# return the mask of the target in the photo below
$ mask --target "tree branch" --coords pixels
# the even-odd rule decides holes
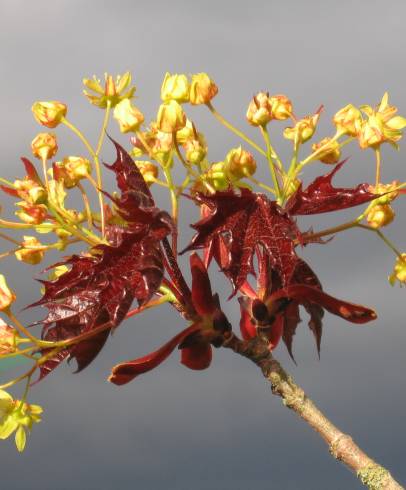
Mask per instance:
[[[255,337],[248,341],[243,341],[233,335],[223,342],[223,347],[231,349],[236,353],[249,359],[260,368],[264,376],[271,384],[272,392],[282,398],[283,404],[292,410],[311,426],[328,444],[331,455],[338,460],[343,462],[349,469],[353,471],[363,484],[371,490],[400,490],[404,488],[394,480],[389,471],[377,463],[361,450],[349,435],[343,433],[331,422],[327,418],[307,396],[302,388],[295,383],[292,378],[282,367],[269,350],[266,342],[259,337]]]

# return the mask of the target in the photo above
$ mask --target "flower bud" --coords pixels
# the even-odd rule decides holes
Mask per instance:
[[[229,186],[229,181],[227,178],[224,168],[224,162],[220,161],[221,162],[213,163],[207,173],[208,182],[214,187],[214,189],[219,191],[226,190]]]
[[[158,176],[158,168],[156,165],[149,161],[136,160],[135,162],[134,162],[144,179],[147,184],[150,185],[155,182]]]
[[[389,204],[379,204],[372,206],[368,213],[366,218],[368,223],[372,228],[377,229],[386,226],[392,222],[395,216],[395,212]]]
[[[406,253],[401,253],[401,257],[397,257],[393,272],[392,273],[388,278],[389,282],[393,287],[396,282],[397,279],[399,281],[401,286],[405,284],[406,284]]]
[[[197,131],[195,130],[193,122],[191,120],[187,119],[184,127],[176,133],[176,138],[178,143],[183,145],[186,141],[192,139],[196,138]]]
[[[218,92],[218,88],[212,79],[211,80],[207,73],[200,73],[192,75],[192,80],[190,88],[190,103],[194,105],[205,104],[211,101],[211,99],[215,97]]]
[[[114,118],[118,121],[121,133],[136,132],[144,121],[144,116],[136,107],[131,105],[130,99],[124,99],[115,106],[114,111]]]
[[[15,301],[16,297],[14,293],[9,289],[5,279],[4,275],[0,274],[0,311],[4,311],[5,310]]]
[[[14,213],[24,222],[30,224],[38,225],[42,223],[46,219],[47,215],[47,207],[42,204],[38,205],[30,204],[24,201],[17,204],[21,209]]]
[[[0,356],[6,354],[11,353],[16,351],[16,347],[18,344],[19,336],[18,332],[7,324],[0,318]]]
[[[338,142],[328,137],[326,137],[319,142],[312,145],[313,152],[317,152],[316,158],[322,162],[328,164],[334,164],[338,162],[341,154],[340,146]],[[324,148],[320,151],[317,151],[322,148]]]
[[[63,162],[55,162],[53,166],[53,174],[54,178],[58,181],[63,181],[64,186],[67,188],[71,188],[76,186],[80,180],[86,178],[91,172],[91,165],[90,161],[82,157],[72,156],[68,156],[61,161]]]
[[[50,159],[57,153],[58,147],[57,142],[56,135],[52,133],[40,133],[32,140],[31,146],[32,152],[35,157],[42,160],[46,160]]]
[[[285,120],[291,117],[293,109],[292,104],[289,98],[284,95],[275,95],[268,98],[271,105],[271,109],[272,117],[277,120]]]
[[[353,105],[349,104],[343,108],[336,113],[333,118],[333,122],[336,127],[337,131],[342,134],[347,134],[350,136],[356,136],[360,130],[361,126],[362,118],[360,110]]]
[[[248,109],[246,115],[247,120],[251,125],[256,126],[265,126],[272,118],[272,105],[269,98],[269,93],[260,92],[255,95],[249,104]]]
[[[187,102],[189,101],[189,91],[190,89],[188,80],[185,74],[175,74],[171,75],[171,74],[167,72],[163,81],[161,88],[161,99],[165,102],[170,100],[174,100],[180,103]]]
[[[183,147],[185,151],[185,157],[188,163],[195,165],[199,165],[206,156],[207,154],[207,146],[205,143],[205,141],[200,138],[198,139],[192,139],[188,140],[184,143]]]
[[[17,260],[33,265],[35,265],[41,262],[44,256],[44,251],[47,248],[39,242],[36,237],[30,236],[24,236],[24,239],[21,245],[23,247],[15,252]]]
[[[245,177],[251,176],[255,173],[256,169],[256,162],[252,154],[244,149],[240,146],[229,151],[226,157],[224,167],[226,173],[230,180],[239,180]]]
[[[49,128],[54,128],[60,124],[62,120],[66,115],[67,111],[67,106],[61,102],[57,101],[48,101],[46,102],[35,102],[32,107],[32,110],[34,117],[38,123]]]
[[[14,187],[19,197],[28,203],[33,204],[44,204],[47,200],[47,193],[45,189],[35,181],[30,179],[27,177],[22,180],[18,180],[14,181]]]
[[[400,184],[399,181],[393,181],[389,184],[384,184],[380,183],[374,186],[370,186],[369,191],[381,196],[373,201],[376,204],[389,204],[398,196],[399,192],[397,189]]]
[[[293,140],[295,144],[304,143],[310,139],[311,139],[315,132],[322,108],[322,106],[316,113],[310,116],[307,116],[297,121],[294,127],[289,127],[285,128],[283,134],[286,139]]]
[[[174,100],[169,100],[171,101],[164,102],[159,108],[157,116],[157,128],[161,131],[165,133],[172,133],[178,131],[183,128],[186,124],[186,116],[180,104]]]

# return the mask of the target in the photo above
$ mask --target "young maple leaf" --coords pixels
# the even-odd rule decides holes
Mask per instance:
[[[323,292],[321,285],[316,275],[302,259],[298,260],[289,285],[282,288],[281,280],[274,270],[270,272],[266,262],[266,257],[262,256],[260,260],[260,272],[258,278],[258,293],[245,287],[243,289],[248,295],[239,298],[241,309],[240,329],[244,340],[256,336],[258,328],[262,328],[262,332],[267,335],[271,348],[274,349],[282,337],[292,359],[294,360],[292,349],[293,340],[297,327],[301,320],[299,314],[299,306],[303,306],[309,314],[309,327],[315,338],[317,349],[320,355],[320,345],[322,333],[322,320],[325,310],[350,322],[359,324],[368,322],[376,319],[376,313],[371,309],[335,298]]]
[[[252,258],[256,247],[262,245],[267,255],[270,259],[272,268],[278,272],[284,285],[288,284],[298,259],[295,252],[294,239],[300,236],[295,224],[286,212],[274,202],[269,200],[265,195],[254,193],[247,189],[241,189],[239,194],[231,190],[208,196],[199,194],[194,198],[200,205],[205,204],[211,210],[208,215],[192,226],[197,232],[190,244],[182,253],[191,250],[213,248],[213,242],[216,243],[223,236],[229,248],[229,260],[220,263],[224,273],[231,279],[235,293],[242,285],[253,268]]]
[[[117,151],[117,160],[109,168],[115,172],[118,185],[121,191],[121,196],[115,200],[119,213],[128,221],[126,226],[108,226],[106,235],[110,241],[109,245],[99,245],[90,250],[91,254],[80,256],[74,255],[63,263],[70,266],[70,270],[53,281],[41,281],[45,287],[45,292],[41,300],[30,306],[44,306],[48,308],[48,316],[38,324],[43,324],[42,338],[46,340],[56,341],[69,339],[95,330],[95,335],[69,347],[47,360],[40,368],[40,379],[47,375],[68,356],[77,360],[77,371],[84,369],[98,354],[108,337],[110,331],[123,321],[134,299],[141,305],[149,300],[158,289],[163,279],[164,269],[160,241],[172,231],[173,223],[168,214],[156,208],[152,196],[140,173],[131,158],[119,144],[113,141]],[[51,350],[44,349],[41,354],[52,354]]]
[[[208,368],[212,359],[212,348],[211,344],[216,345],[216,340],[221,339],[224,332],[232,329],[220,307],[218,296],[213,294],[206,266],[197,254],[193,253],[190,258],[190,263],[192,278],[192,284],[191,299],[194,312],[191,325],[179,333],[157,350],[140,358],[120,363],[113,367],[109,381],[117,385],[123,385],[140,375],[158,367],[177,347],[181,350],[181,363],[193,370],[200,370]]]
[[[335,174],[339,171],[346,161],[337,164],[332,171],[322,176],[317,177],[304,191],[302,188],[302,184],[287,202],[285,208],[291,215],[300,215],[319,214],[348,208],[363,204],[379,197],[378,195],[370,191],[370,184],[363,183],[354,188],[335,188],[332,184],[332,180]]]

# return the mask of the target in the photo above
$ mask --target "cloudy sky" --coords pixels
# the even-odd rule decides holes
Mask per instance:
[[[29,143],[39,130],[29,110],[34,100],[60,99],[69,105],[69,117],[95,141],[102,114],[81,96],[81,77],[132,70],[137,89],[139,107],[152,118],[159,104],[159,91],[164,72],[209,72],[221,89],[215,103],[220,111],[255,138],[256,134],[243,119],[249,99],[259,89],[291,96],[297,114],[312,113],[322,102],[326,107],[319,130],[320,137],[331,133],[331,116],[345,104],[377,103],[387,89],[401,113],[406,115],[404,41],[406,6],[403,0],[310,1],[190,2],[86,1],[38,0],[31,2],[0,0],[0,106],[3,114],[0,135],[2,175],[11,179],[22,173],[18,157],[29,154]],[[31,401],[45,406],[43,423],[34,429],[24,455],[17,454],[11,440],[0,445],[1,484],[9,490],[108,490],[112,489],[235,490],[266,488],[289,490],[350,490],[362,487],[346,469],[330,457],[323,442],[275,398],[255,367],[229,352],[216,351],[212,368],[196,374],[180,365],[176,354],[157,370],[120,389],[105,381],[112,364],[150,352],[184,326],[168,308],[143,315],[120,328],[94,363],[81,374],[71,375],[72,367],[64,365],[31,392]],[[378,321],[358,327],[326,314],[320,362],[305,320],[295,338],[296,367],[289,359],[283,345],[275,352],[278,358],[330,418],[405,483],[405,349],[404,290],[389,287],[387,279],[395,258],[376,237],[355,230],[339,236],[327,246],[316,245],[301,252],[318,274],[325,289],[334,295],[377,308]],[[211,160],[219,160],[239,141],[208,116],[201,107],[192,114],[208,138]],[[345,148],[350,161],[337,181],[350,185],[373,180],[372,152],[360,152],[354,143]],[[20,307],[37,299],[40,292],[27,267],[4,262],[0,268],[19,295]],[[386,147],[384,151],[384,180],[405,179],[405,146],[398,152]],[[322,228],[352,218],[356,210],[316,220],[302,220],[302,227]],[[79,154],[83,148],[64,128],[58,131],[61,153]],[[406,217],[400,215],[387,233],[404,250]],[[229,295],[229,286],[212,271],[216,288],[224,298]],[[288,158],[289,145],[275,136],[282,157]],[[234,325],[238,320],[236,305],[225,306]],[[27,322],[37,319],[41,312],[35,311],[21,314]],[[326,170],[316,163],[305,179]],[[195,219],[195,211],[189,206],[183,217]],[[113,156],[107,145],[102,155],[108,162]],[[12,208],[11,200],[1,196],[2,207]],[[110,132],[126,144],[113,123]],[[185,225],[182,243],[186,243],[191,234]],[[166,195],[157,195],[158,202],[165,203]]]

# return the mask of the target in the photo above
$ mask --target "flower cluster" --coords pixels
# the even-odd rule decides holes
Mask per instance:
[[[41,281],[42,298],[33,304],[48,309],[40,334],[26,327],[12,311],[16,296],[0,273],[0,310],[8,322],[0,320],[0,362],[12,357],[33,363],[28,371],[0,385],[0,439],[14,434],[18,451],[24,450],[27,432],[39,421],[43,409],[26,401],[35,374],[41,381],[66,359],[75,359],[79,372],[93,361],[114,329],[129,317],[166,303],[174,307],[188,325],[159,349],[139,359],[117,363],[108,380],[121,385],[160,365],[178,347],[183,365],[196,370],[208,368],[214,349],[223,346],[237,335],[222,310],[220,298],[212,289],[209,267],[214,260],[231,284],[233,297],[239,298],[240,333],[245,342],[258,336],[271,351],[283,342],[293,358],[293,337],[300,321],[299,310],[304,307],[310,317],[309,325],[320,351],[324,310],[353,323],[365,323],[377,317],[372,309],[333,297],[325,292],[315,272],[300,256],[300,247],[312,243],[327,244],[324,238],[354,227],[381,238],[395,256],[395,265],[388,282],[406,284],[406,257],[381,230],[395,220],[394,203],[404,192],[405,181],[383,182],[382,143],[398,146],[406,126],[406,118],[397,115],[397,108],[389,105],[387,93],[377,106],[348,104],[333,115],[333,132],[318,141],[313,141],[322,117],[323,106],[304,116],[295,115],[292,99],[286,95],[260,91],[248,102],[245,122],[258,132],[259,144],[224,118],[213,105],[219,87],[207,73],[185,74],[164,74],[157,113],[149,122],[140,108],[135,105],[131,73],[120,75],[105,74],[104,85],[97,77],[83,80],[87,101],[105,112],[97,144],[92,145],[82,131],[68,118],[68,106],[60,101],[35,102],[31,108],[36,122],[56,132],[39,132],[31,142],[32,161],[22,157],[22,170],[13,182],[1,178],[0,189],[15,201],[17,221],[0,218],[1,238],[10,247],[0,254],[32,266],[48,261],[51,250],[64,253],[64,257],[46,269],[47,277]],[[373,148],[377,176],[373,184],[364,183],[348,188],[335,187],[332,180],[344,165],[344,146],[356,140],[361,149]],[[205,135],[195,122],[193,110],[208,109],[215,119],[240,139],[214,160]],[[179,207],[185,197],[197,206],[200,218],[192,226],[197,233],[183,252],[190,251],[190,282],[186,278],[178,261]],[[318,231],[301,231],[298,216],[324,214],[363,205],[364,209],[350,221]],[[127,135],[130,151],[108,136],[117,151],[114,163],[101,165],[107,130]],[[59,148],[58,126],[63,126],[77,135],[80,145],[73,155],[63,155]],[[293,145],[288,165],[274,148],[269,129],[279,126],[284,137]],[[317,161],[329,166],[329,172],[303,187],[302,172]],[[159,188],[168,192],[169,212],[158,207],[152,194]],[[20,401],[3,390],[21,382],[27,383]],[[108,190],[103,172],[110,171],[116,179],[117,189]],[[258,180],[257,169],[269,169],[269,178]],[[65,256],[72,245],[81,247],[82,252]],[[112,118],[118,124],[109,128]],[[135,299],[138,307],[130,309]]]

